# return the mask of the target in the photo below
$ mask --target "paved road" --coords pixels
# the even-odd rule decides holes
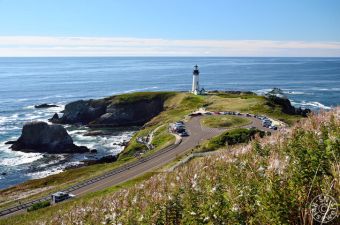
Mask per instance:
[[[105,188],[116,185],[142,175],[147,172],[152,171],[170,162],[180,155],[185,153],[193,148],[203,141],[211,138],[223,132],[225,129],[201,127],[200,122],[202,116],[194,117],[184,124],[189,132],[190,136],[182,138],[181,142],[165,148],[150,156],[141,159],[136,162],[130,163],[103,175],[87,181],[82,182],[67,189],[63,190],[64,191],[74,194],[78,197],[86,194],[92,192],[104,189]],[[47,197],[35,200],[25,204],[14,207],[6,210],[0,211],[0,216],[10,216],[10,215],[24,212],[26,208],[35,203],[41,201],[45,201],[49,199],[49,195]],[[261,121],[255,118],[248,118],[251,119],[252,123],[244,127],[249,127],[253,126],[263,130],[270,130],[262,127]]]

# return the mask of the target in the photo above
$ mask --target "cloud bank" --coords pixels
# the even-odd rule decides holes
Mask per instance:
[[[298,57],[302,56],[311,57],[340,57],[340,42],[318,42],[296,41],[247,40],[179,40],[135,38],[103,37],[60,37],[38,36],[0,36],[0,57],[61,56],[287,56]]]

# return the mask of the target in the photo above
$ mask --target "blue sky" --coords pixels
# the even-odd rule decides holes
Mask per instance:
[[[149,52],[145,55],[176,55],[179,49],[178,42],[182,52],[177,55],[224,55],[229,56],[238,55],[237,48],[243,45],[241,41],[252,41],[252,49],[251,53],[241,49],[239,55],[266,55],[319,56],[340,56],[340,0],[334,0],[202,0],[0,0],[0,56],[5,56],[9,54],[28,55],[37,53],[34,48],[42,50],[39,54],[46,55],[72,55],[72,48],[75,55],[140,55],[148,46]],[[78,45],[78,50],[72,45],[75,41],[74,37],[95,41],[96,45],[101,42],[101,49],[90,44]],[[198,41],[204,41],[196,45],[183,51],[184,43],[194,43]],[[225,47],[224,51],[217,51],[216,45],[222,43]],[[134,42],[134,52],[131,46],[126,45],[132,39],[139,43]],[[297,43],[302,44],[305,51],[298,51],[302,47],[297,47]],[[235,49],[230,41],[236,41]],[[47,43],[46,38],[55,40]],[[273,48],[274,43],[274,51],[268,51],[269,47]],[[107,46],[106,52],[99,51]],[[38,42],[44,42],[41,38],[45,38],[45,45]],[[83,48],[83,53],[79,52],[79,48]],[[122,45],[122,38],[126,39]],[[157,41],[162,40],[162,45]],[[72,41],[66,43],[66,39]]]

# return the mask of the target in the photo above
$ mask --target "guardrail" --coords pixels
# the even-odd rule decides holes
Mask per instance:
[[[60,191],[68,193],[84,187],[102,180],[130,169],[150,160],[156,158],[156,157],[172,150],[178,146],[181,142],[181,141],[177,143],[176,143],[165,148],[160,150],[153,154],[140,159],[134,162],[128,163],[120,167],[114,169],[101,175],[81,182]],[[28,208],[34,204],[41,202],[48,201],[50,200],[50,196],[46,196],[41,198],[24,203],[10,208],[6,209],[0,211],[0,217]]]

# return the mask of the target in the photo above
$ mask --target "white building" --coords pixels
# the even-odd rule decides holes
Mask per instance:
[[[198,95],[202,93],[202,90],[200,89],[199,80],[199,73],[200,73],[197,64],[194,68],[193,73],[193,79],[192,88],[191,92],[196,95]]]

